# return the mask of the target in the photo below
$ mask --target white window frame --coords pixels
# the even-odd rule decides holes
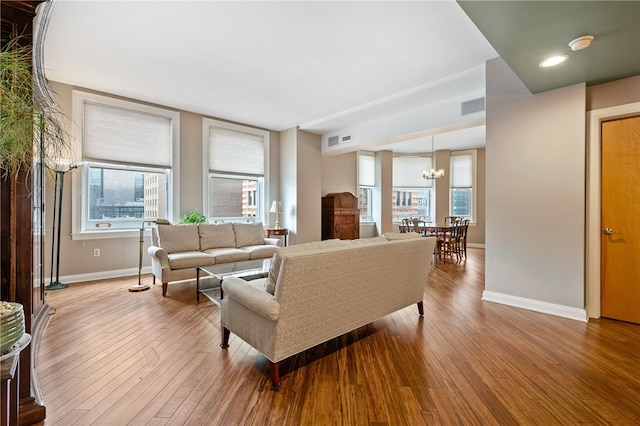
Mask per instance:
[[[462,189],[462,188],[453,188],[453,158],[456,156],[467,155],[471,155],[472,161],[472,167],[471,176],[472,184],[470,188],[471,192],[471,211],[470,217],[463,216],[469,219],[471,223],[476,223],[477,217],[477,150],[466,150],[462,151],[452,151],[450,157],[450,170],[452,174],[449,180],[450,184],[449,193],[449,216],[461,216],[458,214],[453,214],[453,193],[454,189]]]
[[[78,158],[82,158],[82,151],[84,120],[84,106],[86,102],[101,104],[110,107],[163,116],[170,119],[172,131],[171,166],[167,169],[119,163],[108,164],[108,167],[133,170],[150,171],[167,170],[167,197],[166,219],[174,222],[179,216],[179,188],[180,114],[176,111],[112,97],[73,89],[72,98],[72,113],[74,125],[72,131],[73,139],[76,144]],[[73,174],[72,215],[72,240],[123,238],[139,236],[142,220],[133,220],[127,223],[128,226],[114,226],[92,227],[87,219],[88,209],[88,167],[80,167]],[[92,161],[90,164],[101,166],[99,161]]]
[[[375,155],[372,153],[358,153],[358,190],[367,192],[367,206],[369,213],[368,215],[360,215],[360,222],[373,222],[373,199],[375,187]],[[366,165],[365,161],[369,162],[373,161],[373,168],[370,164]],[[360,157],[368,157],[365,159]],[[359,195],[359,203],[361,197]]]
[[[432,156],[421,154],[415,154],[413,155],[394,155],[394,176],[392,184],[392,216],[394,222],[399,222],[403,219],[409,217],[422,219],[428,222],[434,222],[435,212],[435,187],[432,180],[423,180],[421,171],[431,168],[433,161]],[[420,197],[417,196],[417,191],[426,191],[429,202],[430,209],[426,216],[410,214],[395,214],[396,208],[412,208],[413,202],[413,198],[420,201]],[[406,202],[402,203],[396,199],[399,193],[405,193],[407,192],[411,193],[412,205],[406,205]],[[403,170],[401,172],[395,169],[401,161]],[[400,178],[401,182],[396,182],[396,177]]]
[[[203,204],[202,208],[205,215],[210,222],[220,219],[225,221],[237,222],[246,221],[248,218],[212,218],[210,210],[210,177],[245,179],[254,179],[258,178],[258,184],[257,203],[258,213],[254,219],[257,222],[261,222],[266,227],[268,223],[269,202],[270,198],[269,187],[269,132],[265,130],[250,127],[207,118],[203,118]],[[257,136],[262,137],[264,153],[264,172],[262,176],[255,175],[237,174],[226,172],[216,172],[210,170],[209,157],[209,152],[210,130],[215,127],[246,133]]]

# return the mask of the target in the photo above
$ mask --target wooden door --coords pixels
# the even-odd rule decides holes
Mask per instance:
[[[601,316],[640,324],[640,116],[609,121],[602,124],[601,220],[602,228],[601,241]]]

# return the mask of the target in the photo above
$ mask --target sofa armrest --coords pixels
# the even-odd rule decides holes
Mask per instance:
[[[265,245],[272,245],[280,247],[282,247],[284,246],[283,241],[281,238],[264,238]]]
[[[164,266],[169,267],[169,265],[168,254],[166,250],[160,247],[154,246],[150,246],[148,249],[148,254],[153,257],[157,258],[161,265]]]
[[[278,321],[280,310],[280,304],[276,301],[274,296],[263,290],[240,278],[234,277],[226,277],[221,285],[224,292],[224,297],[231,299],[241,304],[265,318],[272,321]]]

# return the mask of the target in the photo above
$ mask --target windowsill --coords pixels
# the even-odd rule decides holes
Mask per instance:
[[[95,231],[75,232],[71,234],[73,240],[89,240],[112,239],[135,238],[139,238],[140,234],[140,230],[123,229],[121,230]],[[151,230],[147,228],[145,231],[145,236],[150,235]]]

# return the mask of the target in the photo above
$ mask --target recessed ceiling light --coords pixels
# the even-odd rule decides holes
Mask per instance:
[[[563,62],[567,59],[568,59],[568,55],[556,55],[558,56],[553,56],[545,59],[538,64],[539,67],[551,67],[559,64]]]
[[[573,40],[568,44],[570,48],[574,51],[576,51],[584,49],[590,46],[590,45],[594,39],[594,35],[584,35]]]

